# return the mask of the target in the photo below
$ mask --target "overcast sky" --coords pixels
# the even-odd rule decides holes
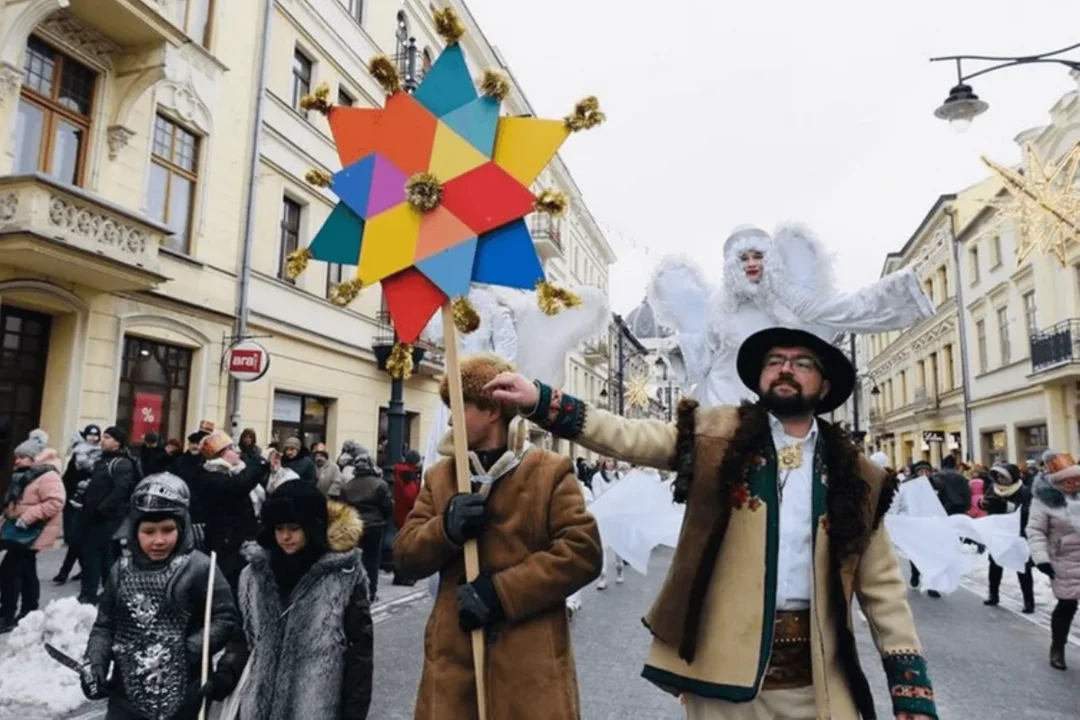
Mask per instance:
[[[850,0],[729,2],[718,0],[544,0],[465,0],[492,43],[498,47],[539,115],[559,117],[584,95],[597,94],[610,120],[600,129],[570,138],[562,154],[619,259],[611,273],[612,310],[625,313],[641,300],[651,267],[666,252],[685,252],[703,264],[711,278],[719,279],[720,246],[732,227],[750,222],[771,231],[778,222],[794,219],[809,225],[837,255],[837,279],[843,289],[853,289],[878,277],[886,253],[900,249],[940,194],[962,190],[987,176],[980,154],[1011,164],[1021,159],[1014,137],[1023,130],[1048,123],[1051,105],[1077,85],[1062,66],[1034,66],[1006,70],[972,81],[975,92],[992,107],[962,136],[932,114],[955,82],[955,65],[928,63],[930,56],[959,54],[1022,55],[1058,49],[1080,41],[1080,0],[909,0],[887,3]]]

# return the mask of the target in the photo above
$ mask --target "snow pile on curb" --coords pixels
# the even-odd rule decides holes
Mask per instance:
[[[48,656],[44,649],[46,641],[72,658],[81,659],[96,616],[96,608],[78,603],[75,598],[63,598],[49,603],[46,608],[29,614],[7,638],[7,645],[0,660],[0,717],[40,718],[54,718],[77,709],[86,702],[76,673],[64,667]]]

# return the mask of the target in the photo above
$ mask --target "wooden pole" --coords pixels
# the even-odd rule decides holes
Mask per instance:
[[[201,661],[201,679],[200,688],[207,684],[209,673],[210,645],[210,627],[212,615],[212,604],[216,565],[216,552],[210,551],[210,567],[208,575],[208,583],[204,613],[204,622]],[[207,703],[205,699],[200,702],[199,720],[205,720]]]
[[[442,309],[445,354],[451,415],[455,469],[458,492],[471,493],[471,476],[467,455],[468,451],[465,427],[464,403],[460,365],[452,306],[449,302]],[[476,683],[478,716],[479,720],[487,720],[485,685],[485,632],[481,629],[472,631],[472,645]],[[477,578],[480,570],[477,543],[475,539],[465,541],[464,554],[467,581],[472,582]]]

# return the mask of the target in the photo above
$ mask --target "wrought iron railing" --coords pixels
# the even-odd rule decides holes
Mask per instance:
[[[1039,372],[1060,365],[1080,362],[1080,319],[1071,319],[1056,324],[1048,328],[1035,333],[1030,336],[1032,372]]]
[[[533,215],[531,223],[531,232],[534,240],[550,240],[561,252],[563,248],[561,237],[561,222],[559,218],[546,213],[537,213]]]

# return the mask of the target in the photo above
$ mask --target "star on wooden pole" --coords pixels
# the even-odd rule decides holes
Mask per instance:
[[[998,209],[997,219],[985,233],[997,229],[1010,222],[1015,223],[1019,236],[1017,264],[1021,264],[1034,252],[1055,255],[1062,265],[1066,264],[1068,242],[1080,239],[1080,194],[1074,186],[1080,166],[1080,143],[1056,162],[1044,164],[1029,143],[1023,148],[1026,170],[1022,172],[1003,166],[984,156],[983,161],[1003,183],[1008,196],[985,201],[987,205]]]

